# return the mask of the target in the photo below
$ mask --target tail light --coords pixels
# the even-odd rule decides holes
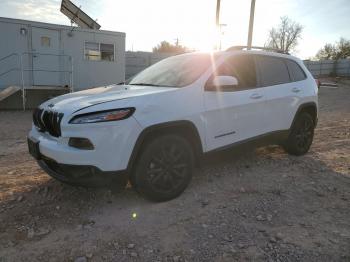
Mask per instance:
[[[315,79],[316,84],[319,89],[321,85],[321,81],[319,79]]]

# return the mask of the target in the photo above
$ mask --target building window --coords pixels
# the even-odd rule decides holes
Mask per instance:
[[[41,39],[41,46],[44,47],[50,47],[50,38],[45,36],[42,36]]]
[[[85,42],[85,59],[95,61],[114,61],[114,44],[108,44],[92,42]]]

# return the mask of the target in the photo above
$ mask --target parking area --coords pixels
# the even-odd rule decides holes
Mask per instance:
[[[11,111],[0,111],[0,261],[253,261],[350,261],[350,81],[338,83],[337,87],[321,87],[319,96],[320,114],[313,145],[307,155],[300,157],[287,155],[279,146],[271,146],[254,149],[235,149],[208,156],[196,173],[188,189],[177,199],[163,203],[152,203],[140,197],[130,188],[120,191],[108,189],[87,189],[65,185],[52,179],[41,170],[27,152],[26,135],[31,126],[31,112]]]

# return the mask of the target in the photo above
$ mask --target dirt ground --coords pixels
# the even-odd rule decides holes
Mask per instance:
[[[350,84],[340,84],[337,88],[321,87],[319,96],[320,104],[320,114],[313,145],[309,153],[301,157],[288,156],[278,145],[248,150],[231,150],[207,157],[201,167],[197,169],[189,188],[177,199],[164,203],[153,203],[139,197],[130,187],[120,193],[107,189],[86,189],[65,185],[52,179],[41,170],[27,152],[26,135],[31,125],[31,112],[0,112],[0,261],[207,261],[350,261]]]

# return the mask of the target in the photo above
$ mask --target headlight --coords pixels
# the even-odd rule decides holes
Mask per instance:
[[[134,113],[135,109],[136,108],[124,108],[120,109],[117,109],[101,111],[77,115],[72,118],[69,122],[69,123],[74,124],[97,123],[99,122],[116,121],[125,119],[129,117]]]

